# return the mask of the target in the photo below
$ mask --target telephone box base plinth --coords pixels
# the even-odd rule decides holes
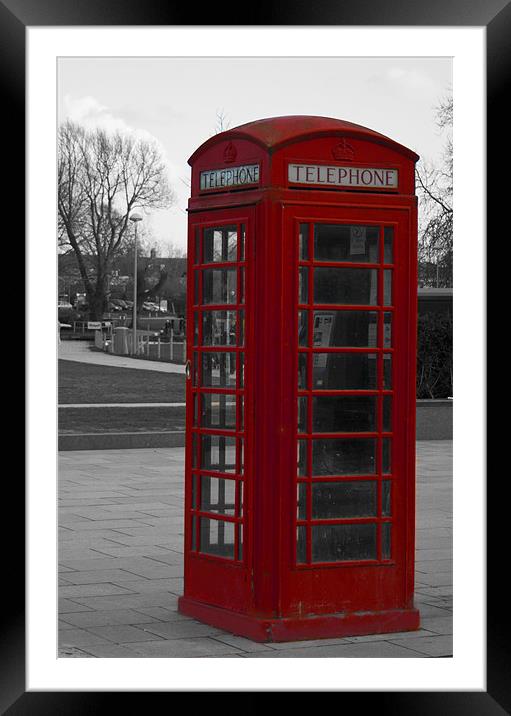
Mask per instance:
[[[299,617],[277,618],[268,618],[242,614],[192,600],[186,597],[181,597],[178,602],[178,611],[182,614],[257,642],[279,642],[366,635],[373,634],[412,631],[419,629],[420,615],[417,609],[399,609],[371,612],[340,613]]]

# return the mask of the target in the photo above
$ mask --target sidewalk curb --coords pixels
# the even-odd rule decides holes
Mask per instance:
[[[180,431],[160,432],[103,433],[62,434],[58,435],[58,451],[87,450],[124,449],[181,447],[185,447],[185,430]]]
[[[163,447],[185,447],[185,431],[183,425],[183,430],[154,432],[155,431],[139,432],[59,434],[58,438],[58,451],[74,450],[132,449],[138,448]],[[451,440],[453,435],[452,420],[453,401],[443,400],[417,400],[417,419],[416,440]]]

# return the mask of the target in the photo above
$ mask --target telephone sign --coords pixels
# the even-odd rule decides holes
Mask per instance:
[[[398,169],[392,169],[343,166],[297,164],[288,164],[288,178],[290,183],[297,184],[308,184],[357,188],[368,187],[380,189],[389,188],[394,189],[398,187]]]

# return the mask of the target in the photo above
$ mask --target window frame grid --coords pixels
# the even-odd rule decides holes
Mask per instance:
[[[245,320],[247,299],[247,221],[225,221],[224,226],[236,226],[237,237],[236,260],[204,262],[204,233],[206,229],[222,228],[222,222],[210,222],[195,227],[194,251],[199,253],[194,256],[192,285],[197,287],[197,295],[194,291],[192,310],[193,320],[197,320],[197,344],[192,347],[193,353],[197,358],[197,382],[191,386],[191,397],[194,408],[192,435],[192,466],[191,470],[192,486],[192,499],[190,503],[190,529],[193,533],[190,552],[197,557],[233,564],[244,564],[247,552],[239,546],[245,542],[246,504],[246,489],[242,486],[246,481],[246,416],[240,416],[241,409],[246,412],[246,368],[244,364],[245,378],[241,386],[241,354],[245,363],[247,354],[246,345],[247,334],[245,325],[243,333],[244,345],[240,345],[241,317]],[[201,451],[201,437],[207,436],[230,437],[235,438],[235,473],[228,473],[202,468]],[[221,515],[201,509],[202,499],[202,476],[233,481],[235,488],[234,515]],[[234,524],[234,556],[230,557],[201,552],[201,526],[203,518]],[[236,269],[236,301],[232,303],[203,303],[204,269]],[[235,387],[203,386],[203,355],[209,353],[236,353],[236,374]],[[235,345],[203,345],[204,335],[204,316],[207,311],[228,311],[236,313],[236,324]],[[233,395],[235,404],[235,428],[204,427],[202,423],[203,398],[205,394]],[[196,483],[195,508],[193,501],[193,487]],[[243,279],[243,297],[240,301],[240,288]],[[244,470],[241,474],[242,459]]]
[[[394,564],[392,531],[394,522],[395,483],[393,469],[393,449],[394,425],[392,420],[389,431],[383,431],[383,401],[385,396],[392,397],[391,410],[395,399],[394,360],[391,366],[391,387],[384,387],[384,356],[395,353],[392,331],[390,346],[384,347],[385,331],[384,327],[385,313],[391,314],[391,327],[394,322],[395,304],[384,305],[384,270],[390,270],[390,288],[393,302],[395,294],[395,233],[396,225],[392,222],[367,222],[367,225],[379,226],[377,262],[320,261],[316,263],[314,252],[314,224],[319,223],[344,225],[351,226],[354,222],[307,221],[295,219],[296,288],[295,293],[296,378],[295,421],[296,451],[298,456],[300,441],[305,441],[306,475],[298,475],[298,464],[294,481],[296,498],[293,523],[294,547],[293,567],[297,570],[360,565],[385,565]],[[334,482],[365,481],[376,481],[376,517],[312,519],[312,485],[321,482]],[[316,525],[333,525],[338,524],[376,524],[376,559],[333,561],[328,562],[312,561],[312,528]],[[322,438],[356,439],[369,438],[376,440],[375,473],[363,475],[339,475],[317,476],[312,473],[312,440]],[[324,267],[375,268],[377,272],[377,304],[314,304],[314,270],[317,265]],[[376,432],[348,432],[326,433],[313,432],[313,397],[328,396],[376,395]],[[377,311],[377,347],[331,347],[313,346],[314,311]],[[321,390],[313,387],[313,357],[315,353],[339,353],[376,355],[376,388],[366,389],[331,389]],[[298,278],[299,270],[307,268],[307,303],[300,303]],[[298,425],[298,401],[299,397],[306,398],[306,432],[300,432]],[[307,345],[299,345],[299,311],[306,311]],[[300,229],[301,225],[307,225],[308,237],[307,260],[300,257]],[[391,448],[389,474],[383,474],[383,438],[389,439]],[[306,386],[298,387],[299,354],[306,354]],[[390,558],[383,559],[383,524],[390,524]],[[388,481],[390,489],[390,515],[383,516],[383,480]],[[298,530],[305,527],[305,562],[298,561]],[[391,237],[392,262],[385,262],[385,229],[393,228]],[[298,519],[300,485],[305,485],[305,519]]]

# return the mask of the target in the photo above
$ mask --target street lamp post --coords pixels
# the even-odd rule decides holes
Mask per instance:
[[[133,312],[133,331],[132,354],[136,355],[138,353],[137,338],[137,224],[142,220],[142,216],[136,213],[132,213],[129,220],[135,223],[135,237],[134,260],[134,289]]]

